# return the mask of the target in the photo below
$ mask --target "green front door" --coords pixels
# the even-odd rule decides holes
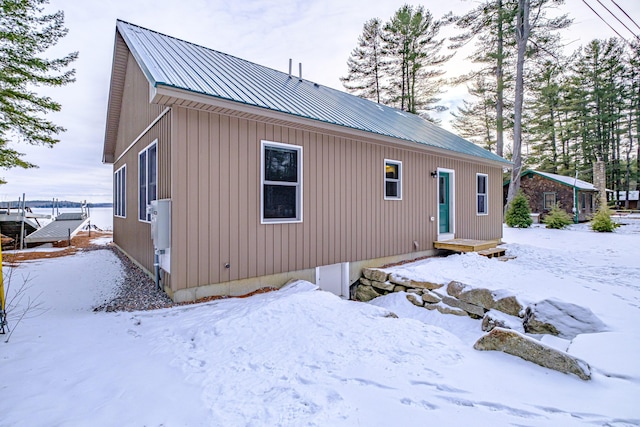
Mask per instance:
[[[438,175],[439,186],[438,184],[439,214],[439,233],[441,234],[450,233],[450,174],[447,172],[439,172]]]

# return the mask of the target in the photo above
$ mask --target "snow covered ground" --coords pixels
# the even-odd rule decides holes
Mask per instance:
[[[590,363],[594,377],[589,381],[552,371],[503,353],[475,351],[471,346],[482,334],[479,320],[442,314],[412,306],[401,293],[381,297],[369,304],[346,301],[301,282],[284,290],[242,299],[229,299],[150,312],[122,313],[93,312],[91,308],[107,299],[122,276],[120,261],[109,251],[91,251],[56,259],[26,262],[12,271],[12,292],[27,279],[27,295],[41,304],[19,323],[9,343],[0,342],[0,426],[505,426],[639,426],[640,418],[640,219],[621,219],[628,223],[612,234],[593,233],[583,224],[561,231],[538,228],[522,230],[504,229],[509,254],[518,256],[506,263],[469,254],[421,261],[397,268],[432,281],[458,280],[470,284],[512,291],[529,303],[552,297],[590,308],[607,326],[608,332],[579,335],[569,346],[569,352]],[[386,317],[391,310],[401,318]],[[569,342],[548,340],[562,346]]]

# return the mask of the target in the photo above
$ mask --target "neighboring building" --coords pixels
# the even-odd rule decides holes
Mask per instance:
[[[613,197],[616,202],[616,206],[621,209],[631,209],[635,210],[638,209],[638,204],[640,196],[640,191],[636,190],[628,191],[628,206],[626,202],[627,200],[627,191],[612,191],[611,193]]]
[[[347,296],[349,284],[356,281],[363,266],[375,266],[434,253],[433,241],[453,238],[500,239],[502,235],[502,170],[511,163],[412,114],[377,104],[309,81],[118,20],[116,30],[103,159],[114,166],[114,243],[151,275],[154,270],[154,245],[152,241],[152,219],[159,234],[156,239],[162,288],[177,302],[213,295],[241,295],[267,285],[280,286],[291,278],[302,278],[319,284],[322,288]],[[149,215],[147,205],[158,198],[162,200],[158,216]]]
[[[597,189],[591,183],[571,177],[550,173],[531,170],[527,170],[522,173],[520,187],[524,194],[529,198],[529,202],[532,213],[539,214],[541,218],[549,212],[553,206],[557,204],[574,218],[576,222],[588,221],[597,209]],[[503,196],[506,203],[509,181],[503,185]]]

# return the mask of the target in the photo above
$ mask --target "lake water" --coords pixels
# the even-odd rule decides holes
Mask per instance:
[[[99,229],[113,231],[113,209],[110,207],[107,208],[90,208],[89,212],[91,225],[96,225]],[[32,208],[32,211],[39,214],[52,215],[52,208]],[[76,212],[80,212],[80,208],[61,208],[56,210],[56,213]],[[44,225],[50,222],[52,219],[39,219],[40,224]]]

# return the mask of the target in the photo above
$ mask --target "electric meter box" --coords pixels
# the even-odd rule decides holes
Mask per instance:
[[[170,248],[171,220],[171,199],[162,199],[160,200],[155,200],[150,202],[151,218],[151,234],[155,249],[162,250]]]

